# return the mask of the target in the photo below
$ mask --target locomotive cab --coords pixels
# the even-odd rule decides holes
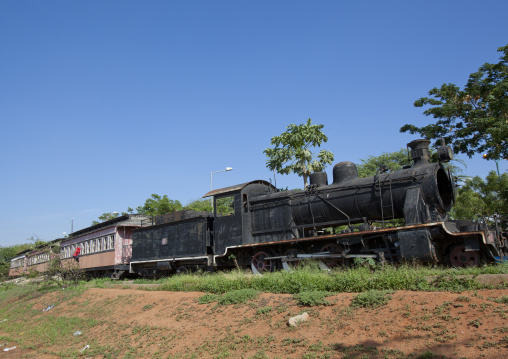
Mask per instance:
[[[251,229],[253,219],[250,212],[250,202],[252,198],[261,195],[272,194],[276,192],[276,188],[268,182],[261,180],[257,180],[225,188],[214,190],[204,195],[203,197],[213,197],[214,220],[213,237],[213,242],[214,252],[216,256],[222,256],[226,254],[228,248],[234,248],[253,243],[250,227]]]

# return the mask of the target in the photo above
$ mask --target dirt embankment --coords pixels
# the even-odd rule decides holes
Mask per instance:
[[[499,299],[508,296],[508,290],[491,290],[458,293],[438,292],[414,292],[400,291],[392,294],[388,304],[375,309],[353,309],[350,305],[355,294],[343,293],[328,298],[330,305],[311,307],[299,307],[291,295],[263,294],[245,304],[227,305],[199,304],[198,300],[204,293],[148,291],[129,289],[104,289],[90,288],[78,297],[58,302],[58,294],[50,293],[32,300],[32,308],[41,311],[51,302],[57,302],[54,308],[42,315],[69,317],[94,318],[98,323],[83,331],[83,335],[49,347],[42,345],[32,349],[18,349],[0,353],[0,358],[56,358],[76,353],[87,344],[91,347],[77,356],[92,358],[120,357],[173,358],[406,358],[489,358],[500,359],[508,357],[508,305]],[[307,311],[310,319],[295,327],[288,326],[288,318]],[[4,334],[0,326],[0,337]],[[17,343],[4,343],[8,346]],[[27,326],[31,319],[27,317]]]

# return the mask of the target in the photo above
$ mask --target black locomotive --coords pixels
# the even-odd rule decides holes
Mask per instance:
[[[451,176],[442,163],[451,160],[452,152],[448,146],[438,148],[439,163],[430,163],[429,158],[428,140],[415,140],[408,144],[413,162],[413,166],[390,172],[380,168],[374,177],[358,178],[356,166],[350,162],[337,163],[333,169],[333,182],[329,185],[326,172],[313,173],[310,177],[310,184],[304,191],[280,191],[266,181],[258,180],[209,192],[204,197],[213,196],[214,213],[185,211],[160,217],[146,226],[134,231],[130,272],[146,276],[190,270],[197,267],[205,268],[250,265],[254,272],[270,271],[282,266],[289,270],[296,262],[309,258],[316,259],[324,269],[347,265],[352,258],[370,258],[382,262],[418,261],[424,263],[435,262],[458,266],[478,265],[482,260],[493,260],[508,253],[506,234],[490,230],[483,224],[465,221],[451,221],[447,215],[454,201],[454,184]],[[219,215],[216,210],[218,201],[227,200],[232,208],[230,215]]]

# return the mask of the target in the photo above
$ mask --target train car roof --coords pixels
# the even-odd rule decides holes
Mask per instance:
[[[86,234],[105,228],[113,226],[135,226],[139,225],[139,221],[143,219],[148,219],[150,216],[139,214],[126,214],[107,221],[96,224],[74,232],[70,234],[68,238],[65,239],[66,241],[80,236]]]
[[[205,194],[202,198],[204,198],[218,195],[236,191],[241,190],[248,185],[253,184],[263,184],[270,187],[275,190],[277,188],[270,183],[266,181],[262,180],[255,180],[253,181],[252,181],[236,185],[219,189],[213,190]]]
[[[53,244],[55,244],[65,239],[66,238],[58,238],[56,239],[55,239],[46,243],[42,244],[30,249],[26,249],[17,253],[16,252],[16,256],[20,256],[23,254],[34,251],[39,251],[42,249],[47,249]]]

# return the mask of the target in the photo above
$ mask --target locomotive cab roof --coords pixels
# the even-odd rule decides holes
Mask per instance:
[[[205,194],[202,198],[221,195],[242,190],[247,186],[251,184],[262,184],[267,186],[270,190],[277,191],[276,187],[274,186],[270,183],[266,181],[262,180],[254,180],[256,181],[252,181],[232,186],[219,189],[213,190]]]

